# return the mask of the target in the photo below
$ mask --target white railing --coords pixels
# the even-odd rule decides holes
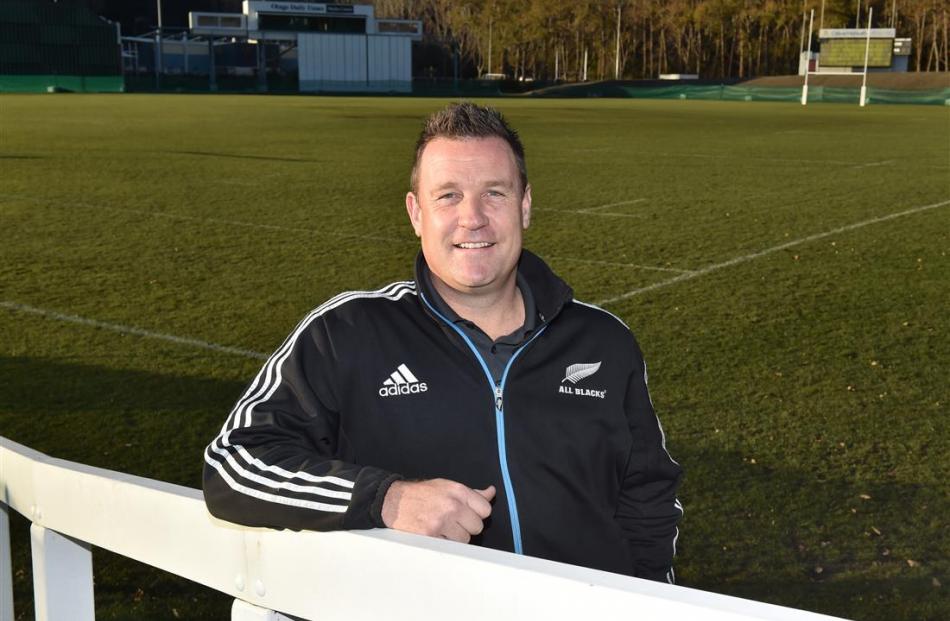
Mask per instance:
[[[755,619],[813,621],[830,617],[731,597],[435,539],[386,530],[323,533],[283,531],[240,527],[216,520],[208,514],[199,490],[51,458],[0,436],[0,620],[14,619],[8,506],[31,520],[35,608],[37,621],[90,621],[94,620],[92,546],[97,546],[186,578],[235,597],[231,621],[274,621],[285,618],[274,610],[319,621],[373,619],[417,621],[431,619],[536,619],[557,620],[635,618],[639,621],[681,619],[732,621]]]

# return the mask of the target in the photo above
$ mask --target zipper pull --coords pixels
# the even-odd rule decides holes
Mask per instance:
[[[503,407],[503,400],[502,396],[503,392],[502,387],[496,384],[495,389],[495,406],[497,411],[502,411]]]

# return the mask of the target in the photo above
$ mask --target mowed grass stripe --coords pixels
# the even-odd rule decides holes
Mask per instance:
[[[299,233],[311,235],[326,235],[343,239],[376,241],[392,243],[409,243],[417,246],[418,242],[408,239],[401,239],[372,235],[367,235],[322,229],[299,227],[275,224],[250,222],[244,221],[164,212],[159,210],[138,209],[126,207],[120,207],[102,203],[92,204],[84,202],[58,201],[40,198],[21,194],[0,196],[0,201],[23,201],[47,207],[74,208],[80,208],[94,210],[105,210],[175,220],[191,221],[200,223],[260,229],[282,233]]]
[[[707,275],[716,271],[767,256],[774,253],[842,233],[902,217],[950,205],[950,200],[913,208],[826,231],[795,240],[754,253],[741,256],[694,271],[688,271],[592,261],[587,262],[624,267],[683,272],[678,276],[624,293],[618,296],[597,301],[597,305],[605,306],[654,290]],[[12,310],[39,315],[61,321],[100,328],[116,332],[169,341],[177,344],[196,347],[261,359],[266,359],[267,355],[263,353],[221,345],[187,337],[159,333],[130,326],[126,326],[70,315],[9,301],[0,301],[0,306]],[[550,257],[556,261],[571,261],[576,259],[561,257]]]
[[[726,261],[688,272],[676,277],[638,289],[632,290],[618,296],[601,300],[596,304],[603,305],[610,304],[657,289],[688,280],[700,277],[719,270],[767,256],[776,252],[867,226],[946,206],[950,203],[950,199],[943,202],[920,206],[864,221],[835,228],[831,230],[794,240],[753,253],[736,257]]]
[[[935,208],[724,267],[678,286],[665,286],[608,305],[633,328],[650,364],[651,390],[674,456],[687,470],[677,572],[682,584],[860,619],[950,618],[943,594],[930,580],[948,574],[947,537],[933,518],[947,513],[943,483],[948,465],[945,385],[948,282],[946,208]],[[31,159],[4,159],[0,193],[181,216],[155,218],[136,212],[0,202],[0,299],[82,318],[269,353],[310,309],[343,290],[371,288],[410,276],[415,244],[403,207],[413,143],[424,116],[444,100],[297,97],[5,96],[2,154],[29,155]],[[946,149],[950,118],[938,107],[757,104],[714,102],[535,100],[517,98],[487,101],[504,111],[525,140],[536,211],[525,244],[549,260],[585,300],[603,300],[806,237],[948,199]],[[0,313],[0,433],[60,457],[194,486],[200,485],[200,455],[261,363],[251,358],[9,310]],[[226,615],[227,600],[211,605],[209,594],[132,563],[97,556],[97,613],[103,618],[158,620],[175,615],[208,620]],[[23,524],[14,534],[15,595],[20,614],[30,615],[29,539]],[[565,212],[643,199],[599,210],[637,218]]]
[[[245,349],[222,345],[188,337],[166,334],[143,329],[132,326],[128,326],[71,315],[5,300],[0,300],[0,307],[17,312],[32,314],[59,321],[116,332],[122,334],[166,341],[180,345],[198,348],[263,360],[267,358],[266,354]]]
[[[0,195],[0,202],[25,202],[49,208],[81,208],[95,211],[102,210],[160,218],[195,222],[199,224],[221,225],[270,231],[280,234],[289,233],[320,236],[324,235],[349,240],[366,240],[409,245],[415,249],[420,245],[418,240],[405,239],[348,233],[326,230],[283,225],[251,222],[182,214],[169,213],[157,210],[139,209],[103,204],[92,204],[81,202],[59,201],[39,198],[21,194],[11,195]],[[579,263],[665,272],[686,273],[691,271],[677,268],[581,258],[559,255],[547,255],[548,258],[569,263]],[[622,214],[605,214],[609,215],[624,215]]]

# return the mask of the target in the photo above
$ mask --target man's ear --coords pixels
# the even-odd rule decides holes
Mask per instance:
[[[405,202],[406,204],[406,209],[412,226],[417,237],[421,237],[421,221],[422,215],[421,210],[421,206],[415,194],[411,191],[406,194]]]
[[[522,220],[522,226],[524,230],[528,229],[530,222],[532,201],[531,194],[531,185],[526,185],[521,204]]]

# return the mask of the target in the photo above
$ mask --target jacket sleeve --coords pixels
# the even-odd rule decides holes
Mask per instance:
[[[665,437],[648,392],[646,366],[637,347],[637,366],[629,379],[626,397],[627,418],[632,436],[632,444],[619,498],[616,518],[623,531],[634,565],[634,576],[673,584],[675,580],[672,564],[678,532],[677,525],[683,513],[682,506],[675,495],[682,476],[682,468],[669,454],[665,445]]]
[[[384,526],[381,516],[382,503],[388,488],[399,476],[377,468],[349,463],[338,459],[339,414],[335,395],[333,342],[329,337],[322,318],[311,316],[304,320],[268,360],[235,406],[218,435],[204,451],[203,495],[209,510],[217,518],[250,526],[317,530],[362,529]]]

